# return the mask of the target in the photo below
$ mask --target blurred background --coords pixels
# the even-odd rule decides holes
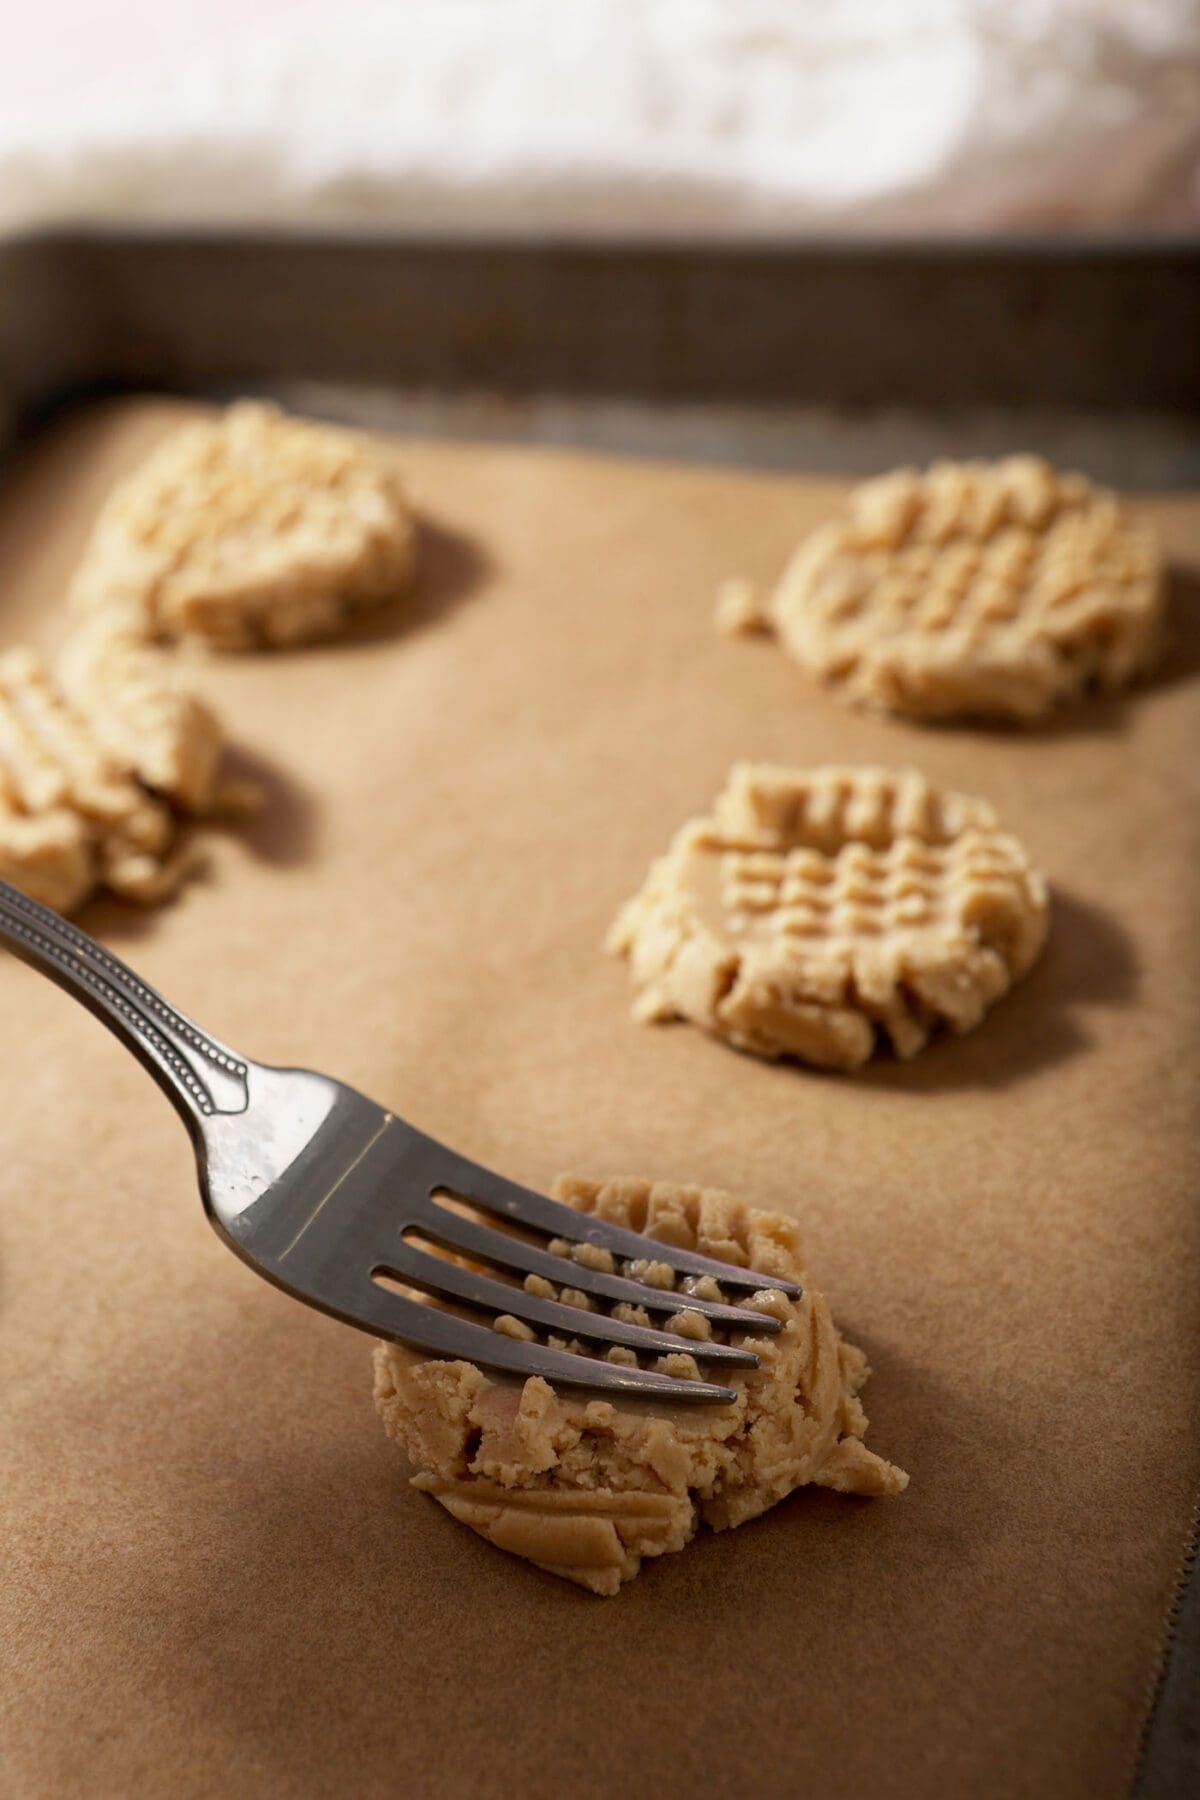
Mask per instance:
[[[270,394],[306,410],[391,430],[573,443],[626,452],[861,473],[939,454],[988,455],[1025,447],[1124,487],[1173,487],[1200,481],[1200,0],[485,0],[108,0],[44,0],[9,12],[0,76],[0,422],[110,388]]]
[[[0,70],[0,226],[71,220],[363,224],[403,230],[756,240],[805,233],[949,233],[1191,230],[1200,218],[1200,7],[1192,0],[672,0],[200,0],[45,0],[8,11]]]

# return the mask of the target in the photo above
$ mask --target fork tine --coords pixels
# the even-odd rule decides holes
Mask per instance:
[[[518,1185],[450,1151],[444,1151],[445,1187],[490,1213],[510,1219],[513,1223],[572,1241],[592,1243],[628,1260],[651,1259],[665,1263],[680,1275],[709,1275],[726,1287],[746,1291],[776,1289],[795,1299],[803,1293],[798,1283],[737,1266],[668,1244],[585,1214]]]
[[[558,1386],[569,1386],[619,1398],[654,1399],[672,1403],[732,1403],[737,1397],[732,1389],[610,1363],[569,1352],[513,1340],[487,1327],[391,1292],[368,1280],[354,1299],[353,1310],[337,1313],[348,1322],[384,1338],[426,1350],[438,1356],[467,1361],[524,1379],[535,1374]]]
[[[524,1289],[491,1279],[402,1241],[386,1266],[375,1269],[423,1289],[479,1307],[495,1315],[508,1314],[555,1333],[610,1345],[621,1345],[646,1354],[690,1353],[697,1361],[714,1361],[746,1368],[758,1366],[758,1357],[751,1351],[708,1340],[696,1340],[674,1333],[629,1324],[606,1315],[527,1294]]]
[[[530,1245],[514,1235],[488,1227],[428,1200],[406,1195],[400,1226],[411,1224],[444,1248],[460,1251],[474,1259],[526,1274],[539,1274],[557,1286],[569,1286],[606,1299],[643,1305],[649,1311],[672,1314],[685,1309],[697,1311],[729,1330],[752,1331],[758,1335],[780,1329],[779,1321],[766,1314],[699,1298],[673,1290],[657,1289],[627,1278],[596,1271]]]

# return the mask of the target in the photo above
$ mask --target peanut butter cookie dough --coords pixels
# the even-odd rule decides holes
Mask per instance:
[[[1013,456],[992,464],[937,462],[925,473],[905,468],[857,487],[839,515],[813,532],[799,547],[764,610],[755,609],[737,584],[726,584],[718,603],[717,627],[731,632],[766,627],[798,662],[855,702],[922,720],[964,716],[1033,722],[1090,687],[1111,691],[1125,686],[1150,666],[1158,649],[1163,603],[1162,561],[1151,532],[1133,522],[1112,493],[1095,488],[1081,475],[1059,473],[1034,456]]]
[[[57,672],[64,691],[86,716],[101,751],[134,773],[147,789],[166,796],[182,808],[197,813],[212,809],[218,794],[218,768],[224,744],[215,716],[189,689],[169,654],[130,636],[87,621],[72,634],[59,658]]]
[[[761,1366],[732,1380],[737,1399],[728,1406],[652,1408],[557,1392],[539,1377],[519,1385],[493,1378],[471,1363],[422,1360],[419,1352],[386,1342],[375,1349],[375,1399],[386,1428],[417,1468],[412,1482],[488,1540],[596,1593],[609,1596],[637,1574],[644,1558],[683,1549],[702,1522],[719,1531],[756,1518],[794,1489],[808,1483],[860,1495],[896,1495],[906,1487],[908,1476],[864,1446],[867,1423],[858,1394],[869,1372],[863,1353],[840,1338],[825,1301],[804,1272],[797,1227],[789,1219],[751,1209],[717,1191],[635,1180],[594,1181],[565,1176],[556,1185],[555,1196],[580,1210],[730,1262],[802,1282],[804,1294],[795,1302],[770,1289],[755,1300],[783,1323],[779,1334],[746,1338]]]
[[[102,646],[79,641],[71,648],[61,680],[31,651],[15,650],[0,655],[0,877],[64,914],[76,910],[98,886],[142,903],[157,900],[174,890],[187,868],[189,852],[180,842],[174,808],[198,810],[213,803],[220,743],[216,722],[200,702],[176,688],[172,675],[152,650],[106,639]]]
[[[72,587],[73,610],[154,640],[194,639],[222,649],[285,645],[332,635],[355,613],[399,594],[410,580],[416,553],[416,526],[392,454],[357,433],[286,416],[270,405],[242,401],[216,418],[186,425],[165,440],[111,494],[101,512]]]
[[[935,789],[915,770],[820,768],[806,771],[742,763],[735,766],[710,816],[686,823],[615,922],[607,947],[628,959],[637,996],[634,1016],[649,1021],[687,1019],[742,1049],[770,1058],[786,1055],[844,1071],[858,1067],[886,1042],[904,1059],[919,1051],[939,1024],[963,1034],[1030,968],[1044,944],[1048,921],[1047,883],[984,801]]]
[[[0,875],[57,910],[72,912],[99,886],[144,902],[163,897],[176,887],[191,857],[178,840],[176,812],[246,811],[252,795],[217,781],[222,744],[216,720],[179,678],[163,646],[181,638],[226,648],[295,642],[335,631],[353,611],[392,596],[406,584],[415,556],[415,525],[390,454],[357,434],[286,417],[274,407],[247,402],[175,432],[112,492],[101,511],[70,593],[75,625],[54,673],[23,650],[0,657]]]

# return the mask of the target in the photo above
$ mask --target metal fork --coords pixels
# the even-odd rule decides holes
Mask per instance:
[[[620,1267],[646,1259],[669,1265],[677,1278],[710,1276],[737,1295],[770,1287],[798,1297],[797,1285],[699,1255],[577,1212],[476,1165],[349,1087],[322,1074],[256,1064],[209,1036],[82,930],[0,880],[0,941],[88,1007],[146,1067],[179,1111],[193,1138],[204,1210],[220,1236],[253,1270],[296,1298],[374,1335],[520,1377],[540,1375],[552,1383],[608,1394],[676,1402],[729,1402],[732,1389],[601,1359],[615,1344],[652,1359],[680,1351],[722,1370],[755,1367],[758,1357],[742,1346],[631,1324],[611,1316],[603,1306],[625,1301],[667,1318],[687,1307],[724,1333],[768,1333],[780,1329],[773,1316],[683,1291],[647,1285]],[[598,1352],[594,1356],[517,1339],[461,1312],[514,1316],[540,1334],[580,1341]],[[615,1272],[588,1267],[533,1240],[557,1238],[611,1252]],[[529,1293],[519,1283],[529,1274],[586,1294],[596,1311]],[[513,1277],[509,1282],[421,1247],[415,1237]],[[446,1194],[518,1231],[490,1226],[438,1202]],[[452,1311],[394,1291],[387,1280],[436,1297],[461,1311]]]

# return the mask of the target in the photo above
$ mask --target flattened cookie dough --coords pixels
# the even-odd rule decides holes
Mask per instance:
[[[335,634],[351,614],[400,594],[410,581],[416,555],[416,527],[392,453],[358,433],[288,417],[270,405],[241,401],[216,418],[186,425],[169,437],[108,496],[71,589],[74,611],[155,640],[195,639],[222,649],[291,644]]]
[[[15,803],[5,785],[0,788],[0,878],[53,910],[65,914],[75,911],[96,887],[92,834],[84,819],[69,807],[54,807],[31,814]]]
[[[211,809],[217,797],[222,735],[214,714],[189,688],[170,655],[128,634],[113,631],[93,620],[78,628],[66,645],[56,668],[64,691],[87,718],[98,745],[106,755],[135,774],[145,787],[170,799],[185,810],[198,813]]]
[[[905,468],[855,488],[840,514],[801,543],[763,612],[730,609],[727,595],[718,614],[726,629],[771,628],[796,661],[854,702],[924,720],[965,716],[1032,722],[1092,686],[1108,692],[1124,687],[1152,664],[1158,649],[1163,608],[1162,558],[1151,532],[1132,521],[1113,494],[1031,456],[1013,456],[992,464],[937,462],[925,473]]]
[[[110,643],[103,666],[81,665],[60,681],[33,652],[18,649],[0,655],[0,876],[57,911],[74,912],[101,885],[127,898],[148,902],[167,896],[178,884],[190,861],[171,804],[192,808],[211,798],[219,747],[217,725],[201,704],[174,690],[168,675],[140,645],[125,656]]]
[[[722,1407],[654,1407],[557,1392],[539,1377],[518,1384],[490,1377],[471,1363],[422,1360],[421,1353],[387,1342],[375,1351],[375,1399],[386,1428],[416,1467],[413,1483],[494,1544],[603,1596],[637,1575],[643,1558],[683,1549],[702,1522],[719,1531],[754,1519],[798,1486],[812,1484],[860,1495],[895,1495],[906,1487],[908,1476],[864,1446],[867,1423],[858,1394],[869,1372],[864,1355],[840,1337],[826,1303],[804,1272],[797,1226],[788,1219],[750,1209],[723,1192],[634,1180],[594,1181],[564,1176],[555,1195],[582,1211],[715,1257],[803,1283],[803,1297],[793,1302],[773,1290],[755,1302],[783,1321],[780,1334],[745,1339],[760,1357],[760,1367],[734,1377],[735,1403]]]
[[[651,1021],[687,1019],[744,1050],[769,1058],[789,1056],[820,1066],[849,1071],[888,1043],[904,1059],[920,1051],[938,1025],[966,1033],[1032,964],[1043,946],[1048,926],[1048,886],[1017,840],[1001,831],[991,808],[981,800],[936,790],[915,770],[817,768],[806,771],[763,765],[736,764],[710,816],[686,823],[615,922],[607,947],[628,959],[636,992],[634,1016]]]

